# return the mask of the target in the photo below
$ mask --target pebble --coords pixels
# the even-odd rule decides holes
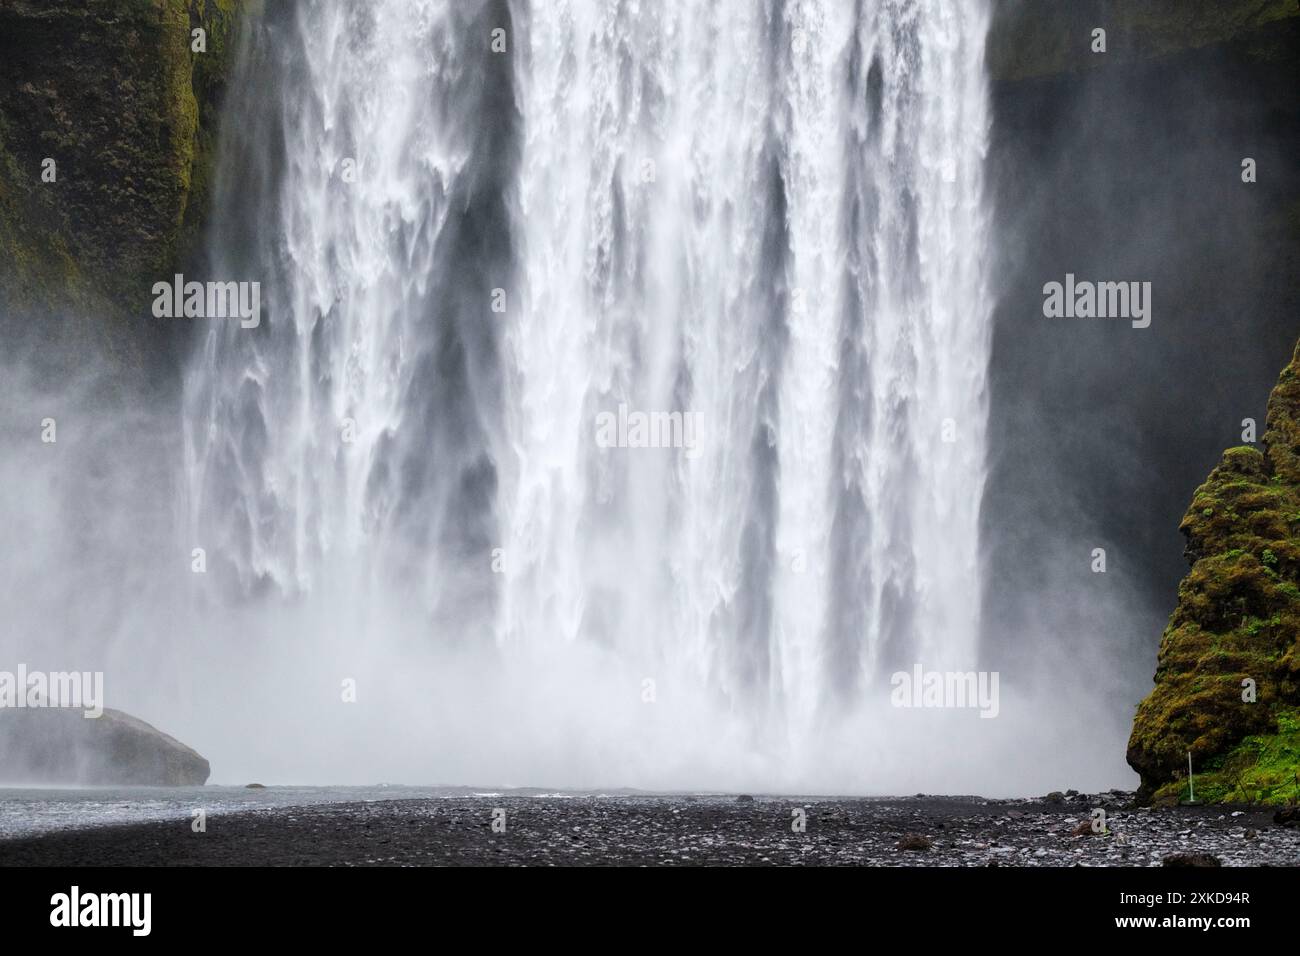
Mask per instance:
[[[71,865],[92,857],[100,865],[149,865],[161,862],[203,865],[364,865],[381,862],[402,865],[494,863],[512,865],[726,865],[763,864],[925,866],[1159,866],[1177,855],[1216,860],[1223,866],[1300,865],[1300,828],[1272,824],[1272,810],[1241,810],[1228,817],[1217,807],[1130,809],[1131,795],[1109,794],[1116,808],[1107,812],[1107,832],[1071,838],[1070,826],[1083,820],[1078,804],[1046,803],[1041,799],[993,800],[965,797],[866,799],[756,799],[740,802],[728,795],[683,797],[644,795],[542,797],[504,794],[487,798],[461,797],[302,806],[220,816],[221,840],[193,840],[187,821],[58,832],[33,840],[9,840],[0,845],[0,863],[20,865]],[[506,807],[510,829],[501,835],[490,830],[492,810]],[[933,844],[921,852],[902,852],[896,847],[909,835]],[[790,806],[806,808],[807,830],[792,832]]]

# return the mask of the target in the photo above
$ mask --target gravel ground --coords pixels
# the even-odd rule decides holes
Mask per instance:
[[[1216,807],[1132,808],[1131,793],[1113,793],[1019,800],[922,796],[882,799],[860,799],[711,796],[518,796],[417,799],[274,808],[207,817],[205,833],[194,833],[188,820],[63,831],[40,837],[0,841],[0,865],[653,865],[1104,866],[1153,866],[1174,854],[1210,854],[1223,865],[1300,865],[1300,828],[1274,824],[1272,810]],[[1087,825],[1094,807],[1105,808],[1108,833],[1094,834]],[[492,819],[504,810],[505,832],[494,832]],[[804,812],[805,832],[794,830],[799,809]]]

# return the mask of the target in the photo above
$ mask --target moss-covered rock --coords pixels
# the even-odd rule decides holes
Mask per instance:
[[[235,32],[239,15],[251,15],[259,6],[251,0],[190,0],[193,22],[201,23],[207,31],[207,55],[192,57],[191,86],[198,112],[190,179],[190,190],[182,223],[179,246],[182,255],[191,251],[199,240],[204,220],[210,206],[221,105],[224,98],[229,70],[234,58]]]
[[[1104,0],[997,0],[987,52],[990,73],[996,81],[1011,81],[1101,68],[1155,58],[1230,42],[1248,57],[1267,59],[1280,53],[1280,29],[1300,25],[1300,7],[1292,0],[1127,0],[1121,3]],[[1100,54],[1092,51],[1092,31],[1096,28],[1106,29],[1106,53]]]
[[[128,319],[151,301],[150,287],[185,255],[204,212],[212,142],[239,0],[0,0],[0,306],[8,312],[29,310],[113,313]],[[192,29],[206,30],[206,53],[192,51]],[[55,181],[43,181],[46,160],[54,160]]]
[[[1263,450],[1248,446],[1230,449],[1196,494],[1181,524],[1192,569],[1179,587],[1179,600],[1161,642],[1153,692],[1139,705],[1127,753],[1128,762],[1141,776],[1141,797],[1170,802],[1189,796],[1187,769],[1190,752],[1198,800],[1284,802],[1300,798],[1300,569],[1300,346],[1270,397]],[[1256,699],[1248,699],[1252,681]]]

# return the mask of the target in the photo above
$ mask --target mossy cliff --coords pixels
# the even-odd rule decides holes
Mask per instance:
[[[1140,798],[1170,803],[1190,796],[1186,770],[1190,751],[1197,800],[1284,803],[1300,798],[1300,345],[1270,397],[1262,449],[1246,446],[1230,449],[1195,495],[1181,525],[1192,569],[1179,587],[1179,601],[1160,644],[1154,691],[1139,705],[1127,751],[1128,762],[1141,776]]]
[[[150,286],[187,256],[206,209],[216,123],[236,17],[245,0],[0,0],[0,308],[9,317],[23,312],[101,314],[126,322],[150,301]],[[206,30],[206,52],[192,51],[192,29]],[[48,159],[54,161],[54,182],[43,181]]]
[[[992,79],[1011,82],[1065,73],[1081,72],[1172,55],[1213,46],[1229,45],[1246,58],[1264,60],[1286,55],[1281,26],[1300,27],[1300,5],[1294,0],[996,0],[987,54]],[[1092,51],[1092,31],[1096,28],[1106,29],[1106,53],[1100,54]]]

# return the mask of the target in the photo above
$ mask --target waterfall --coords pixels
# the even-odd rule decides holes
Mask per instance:
[[[582,670],[563,684],[569,707],[679,707],[654,747],[688,749],[700,713],[728,715],[745,747],[787,751],[887,694],[893,669],[976,667],[980,587],[978,517],[985,473],[986,374],[992,317],[984,267],[989,240],[982,174],[990,124],[984,67],[985,3],[944,0],[739,0],[735,2],[306,0],[268,13],[245,38],[239,79],[230,90],[209,266],[219,278],[260,278],[266,315],[260,327],[209,326],[187,367],[185,413],[190,534],[230,603],[326,601],[346,592],[352,627],[365,601],[400,600],[416,642],[472,649],[468,681],[490,685],[501,667],[537,674]]]

